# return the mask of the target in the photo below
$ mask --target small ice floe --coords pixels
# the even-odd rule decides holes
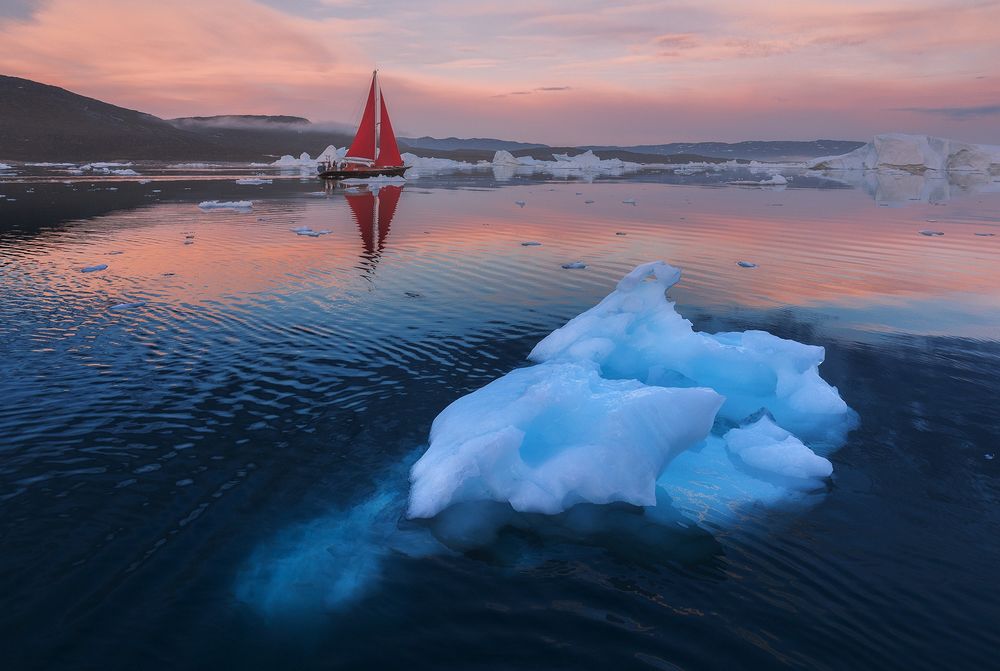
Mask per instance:
[[[918,232],[922,235],[930,237],[937,236],[943,236],[944,232],[927,229]]]
[[[292,232],[299,233],[306,232],[311,230],[311,228],[307,226],[301,226],[289,229]]]
[[[134,170],[125,168],[127,169],[113,169],[110,171],[112,175],[113,174],[121,176],[137,176],[140,174]]]
[[[526,204],[526,202],[522,200],[517,200],[519,201],[515,201],[515,204],[520,207],[523,208]]]
[[[161,276],[167,277],[174,276],[177,274],[173,272],[164,272],[166,273],[162,273]]]
[[[596,201],[592,200],[584,200],[585,204],[592,204]]]
[[[100,271],[104,270],[108,268],[108,264],[98,264],[91,266],[85,267],[81,269],[81,272],[87,273]]]
[[[745,268],[757,268],[758,264],[746,261],[741,260],[737,262],[738,266]]]
[[[524,247],[533,246],[540,246],[543,244],[542,243],[535,241],[523,241],[522,243],[521,241],[521,246],[526,246]]]
[[[194,244],[194,239],[188,238],[189,239],[185,239],[183,243],[185,245],[189,245]]]
[[[108,309],[111,311],[125,311],[134,309],[142,307],[147,304],[143,301],[138,301],[136,302],[128,302],[120,303],[113,305]]]
[[[190,486],[194,483],[193,479],[186,478],[184,479],[178,480],[175,482],[175,486],[182,487]]]
[[[787,185],[788,181],[785,177],[779,174],[773,174],[769,179],[755,180],[732,180],[727,182],[728,184],[746,186],[782,186]]]
[[[627,234],[626,232],[622,232],[620,231],[615,233],[616,236],[626,236]]]
[[[997,234],[994,233],[986,232],[978,232],[974,233],[975,236],[984,237],[993,237]]]
[[[150,183],[153,180],[147,179],[142,179],[137,181],[138,184],[142,185]]]
[[[161,193],[162,190],[160,189],[155,189],[151,190],[151,193]]]
[[[243,178],[235,180],[235,183],[239,185],[258,185],[273,184],[273,179],[252,178]]]
[[[119,189],[116,187],[109,187],[105,189],[108,191],[116,191]]]
[[[584,269],[587,267],[586,264],[580,261],[576,261],[567,263],[561,265],[562,269]]]
[[[108,252],[108,255],[120,255],[124,253],[123,251],[118,250],[114,251]]]
[[[636,205],[637,201],[633,198],[629,198],[631,199],[626,199],[622,201],[623,204]]]
[[[925,221],[929,223],[937,223],[939,219],[929,218],[925,220]]]
[[[204,201],[198,204],[198,207],[203,210],[230,209],[228,210],[248,211],[252,209],[253,205],[252,201],[223,201],[214,200],[210,201]]]
[[[983,455],[986,460],[994,460],[995,456],[995,453],[987,453]]]
[[[421,297],[421,294],[411,291],[408,291],[404,292],[407,297],[413,298],[417,298]]]

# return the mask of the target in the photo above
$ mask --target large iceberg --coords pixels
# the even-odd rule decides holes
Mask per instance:
[[[853,151],[843,155],[818,158],[810,162],[809,168],[815,170],[902,170],[915,173],[928,171],[951,172],[989,172],[1000,168],[1000,146],[969,143],[931,136],[892,133],[876,135],[872,141]]]
[[[538,343],[528,357],[537,365],[516,370],[451,404],[433,422],[428,450],[412,468],[408,516],[428,519],[456,507],[485,502],[500,503],[519,513],[558,514],[580,504],[624,503],[649,509],[658,506],[657,488],[669,493],[679,511],[689,511],[697,497],[690,484],[704,468],[710,468],[721,507],[781,499],[781,493],[817,488],[833,467],[803,440],[831,449],[840,443],[856,417],[835,389],[818,375],[824,348],[782,339],[762,331],[711,334],[696,332],[667,299],[665,291],[680,279],[680,271],[660,261],[641,265],[623,278],[611,295]],[[675,458],[683,463],[673,479]]]

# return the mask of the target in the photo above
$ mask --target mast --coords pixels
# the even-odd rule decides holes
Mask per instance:
[[[380,129],[381,123],[380,104],[381,96],[380,87],[377,76],[378,72],[376,68],[373,72],[373,82],[375,93],[375,120],[374,131],[375,149],[373,158],[377,160],[380,150]]]

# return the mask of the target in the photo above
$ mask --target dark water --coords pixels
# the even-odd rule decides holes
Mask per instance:
[[[471,174],[417,178],[379,204],[380,217],[366,194],[317,193],[318,183],[293,177],[255,188],[204,174],[133,180],[86,179],[64,183],[42,170],[0,185],[0,310],[0,655],[4,668],[130,669],[189,668],[735,669],[742,668],[890,669],[995,668],[1000,639],[998,429],[1000,425],[1000,238],[974,235],[1000,231],[1000,195],[984,193],[887,209],[862,189],[791,188],[780,190],[658,183],[657,176],[579,182]],[[406,503],[406,467],[419,454],[434,416],[454,399],[519,366],[538,339],[605,296],[635,263],[661,258],[684,269],[684,278],[671,292],[682,313],[706,330],[763,329],[828,349],[822,373],[860,415],[861,425],[833,457],[835,475],[823,500],[807,511],[744,510],[737,526],[696,528],[682,543],[508,533],[494,546],[467,552],[426,552],[380,544],[377,529],[407,527],[393,512]],[[200,211],[199,200],[253,198],[253,212]],[[317,238],[294,234],[299,225],[332,231]],[[562,270],[561,263],[586,261],[586,270]],[[107,263],[107,270],[82,274],[81,267]]]

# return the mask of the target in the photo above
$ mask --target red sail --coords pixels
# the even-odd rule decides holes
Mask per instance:
[[[351,145],[346,154],[346,158],[361,158],[371,160],[375,160],[375,77],[374,74],[367,101],[357,133]]]
[[[380,151],[377,159],[375,163],[375,167],[391,167],[404,165],[400,154],[385,103],[384,93],[380,101],[381,128],[380,129]]]

